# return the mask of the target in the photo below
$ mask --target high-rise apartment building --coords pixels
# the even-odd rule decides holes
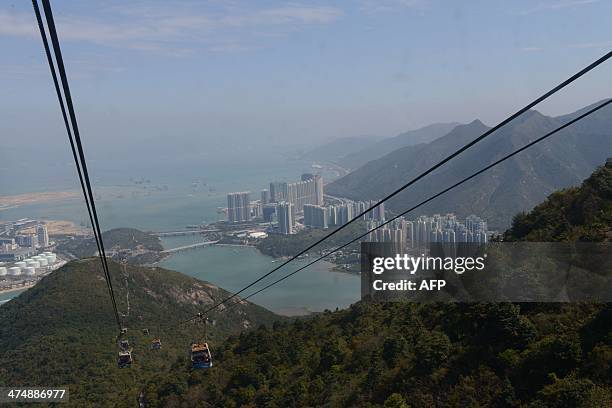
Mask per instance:
[[[228,209],[227,218],[228,222],[233,223],[244,222],[249,220],[251,212],[250,199],[250,192],[236,192],[234,193],[230,193],[227,195]]]
[[[288,187],[286,182],[270,182],[270,196],[271,202],[276,202],[287,201]]]
[[[268,204],[264,205],[262,209],[263,217],[264,222],[272,222],[275,220],[276,216],[276,204]]]
[[[279,233],[284,234],[294,234],[295,214],[294,207],[292,203],[288,202],[282,202],[277,205],[277,214]]]
[[[271,190],[265,189],[261,191],[261,204],[264,205],[265,205],[271,202],[271,198],[270,191]]]
[[[310,227],[317,228],[321,228],[325,229],[328,228],[328,209],[324,207],[310,204],[304,204],[304,225]]]
[[[304,210],[304,205],[309,204],[322,206],[324,202],[323,180],[321,175],[303,174],[300,181],[292,183],[280,182],[270,182],[270,202],[279,202],[286,201],[293,204],[295,213],[302,213]]]

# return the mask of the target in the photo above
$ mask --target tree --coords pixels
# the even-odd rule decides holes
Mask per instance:
[[[409,408],[409,406],[404,399],[401,394],[397,393],[393,393],[385,400],[384,404],[384,408]]]

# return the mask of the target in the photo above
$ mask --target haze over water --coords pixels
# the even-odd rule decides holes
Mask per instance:
[[[226,193],[232,191],[250,190],[252,200],[259,198],[260,191],[272,180],[298,180],[302,172],[311,172],[310,163],[287,161],[279,164],[266,164],[245,168],[230,166],[169,171],[156,174],[127,174],[103,173],[95,182],[96,203],[103,230],[120,227],[128,227],[155,231],[182,230],[188,225],[213,222],[221,217],[216,208],[226,206]],[[278,313],[297,314],[345,307],[358,300],[360,293],[358,276],[330,271],[331,264],[322,262],[312,266],[250,300]],[[161,262],[158,266],[179,271],[202,280],[208,281],[230,291],[235,291],[280,264],[253,248],[213,246],[178,253]],[[0,221],[27,217],[43,219],[69,220],[79,224],[88,224],[84,203],[79,195],[78,199],[25,205],[0,211]],[[201,236],[164,237],[163,242],[166,249],[204,240]],[[303,265],[305,261],[300,261],[293,266],[282,269],[253,289],[253,291]],[[41,191],[40,185],[21,184],[18,193]],[[54,185],[44,184],[44,191],[67,189],[65,185]],[[19,291],[3,295],[2,300],[17,296]]]

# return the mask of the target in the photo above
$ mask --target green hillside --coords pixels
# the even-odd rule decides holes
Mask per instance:
[[[97,259],[74,261],[47,277],[38,285],[0,308],[0,383],[14,385],[70,385],[72,406],[133,407],[141,396],[146,407],[415,407],[612,407],[612,304],[528,303],[415,304],[358,302],[347,309],[294,320],[283,319],[248,302],[211,315],[207,331],[199,324],[175,325],[179,321],[226,295],[226,291],[183,275],[158,268],[127,267],[127,279],[118,263],[111,265],[121,313],[127,314],[126,319],[135,360],[132,369],[116,369],[117,347],[113,340],[116,332],[104,283]],[[581,187],[556,194],[529,214],[518,216],[506,235],[509,239],[598,241],[610,227],[610,162],[593,174]],[[214,367],[208,370],[190,371],[186,352],[191,340],[205,336],[212,348]],[[162,351],[149,351],[150,340],[158,334],[163,339]],[[142,334],[141,328],[149,328],[151,335]]]
[[[194,323],[182,325],[177,324],[226,296],[227,292],[211,284],[190,278],[177,272],[156,268],[127,267],[125,276],[120,265],[113,262],[110,265],[120,313],[124,314],[130,343],[134,349],[134,364],[132,368],[119,370],[116,366],[118,348],[114,340],[118,330],[112,314],[110,302],[98,259],[88,259],[70,263],[46,277],[37,285],[0,308],[0,383],[13,386],[36,385],[53,386],[70,385],[72,406],[81,407],[93,402],[103,406],[133,406],[143,384],[160,373],[188,367],[187,352],[191,340],[199,340],[205,335],[212,347],[218,347],[228,335],[238,333],[245,329],[271,323],[281,317],[248,302],[211,315],[205,334],[203,325]],[[158,351],[148,350],[152,339],[158,336],[162,339],[162,349]],[[150,330],[150,335],[143,335],[143,328]]]
[[[142,264],[153,263],[160,260],[163,256],[159,253],[164,249],[160,239],[156,236],[133,228],[115,228],[102,233],[106,254],[116,260],[127,258],[128,262],[135,264]],[[68,236],[59,240],[57,251],[68,256],[76,258],[84,258],[97,255],[97,247],[93,237],[85,239]]]
[[[273,329],[262,328],[228,339],[217,352],[217,366],[209,371],[168,376],[159,384],[149,384],[147,397],[150,406],[177,407],[203,406],[238,407],[305,407],[309,406],[358,407],[602,407],[611,405],[610,370],[612,359],[610,321],[612,310],[609,306],[591,305],[438,304],[432,305],[359,303],[344,311],[326,313],[307,320],[275,325]]]
[[[600,407],[612,405],[612,308],[610,304],[531,303],[449,304],[377,304],[360,302],[343,311],[325,313],[310,319],[275,325],[229,338],[217,352],[217,367],[209,372],[167,376],[165,382],[180,390],[174,393],[160,392],[154,385],[148,388],[147,398],[151,406],[193,406],[197,400],[204,406],[221,406],[286,407],[290,406],[427,407]],[[593,231],[592,225],[598,225],[598,231],[610,229],[610,165],[609,161],[573,192],[574,214],[569,231]],[[564,232],[556,227],[561,214],[542,210],[548,204],[541,204],[530,216],[531,224],[522,223],[522,239],[539,241],[544,237],[539,231]],[[567,234],[563,239],[599,240],[600,234]],[[550,233],[547,237],[557,241],[561,237]]]
[[[599,168],[578,187],[573,187],[553,193],[541,204],[537,206],[529,213],[521,213],[515,216],[511,227],[506,233],[504,239],[510,241],[586,241],[591,242],[612,241],[612,159],[608,159],[605,165]]]

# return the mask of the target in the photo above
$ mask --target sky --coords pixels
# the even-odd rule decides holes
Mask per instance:
[[[223,0],[199,1],[84,1],[51,0],[83,139],[94,161],[110,155],[215,161],[246,154],[277,155],[322,143],[333,138],[367,135],[383,138],[436,122],[468,122],[478,118],[490,126],[612,49],[612,2],[601,0],[460,1],[412,0],[301,1],[286,2]],[[1,164],[29,154],[64,155],[67,147],[61,118],[30,2],[13,0],[0,3],[0,137],[5,153]],[[610,62],[537,109],[548,115],[564,114],[610,96],[612,69]]]

